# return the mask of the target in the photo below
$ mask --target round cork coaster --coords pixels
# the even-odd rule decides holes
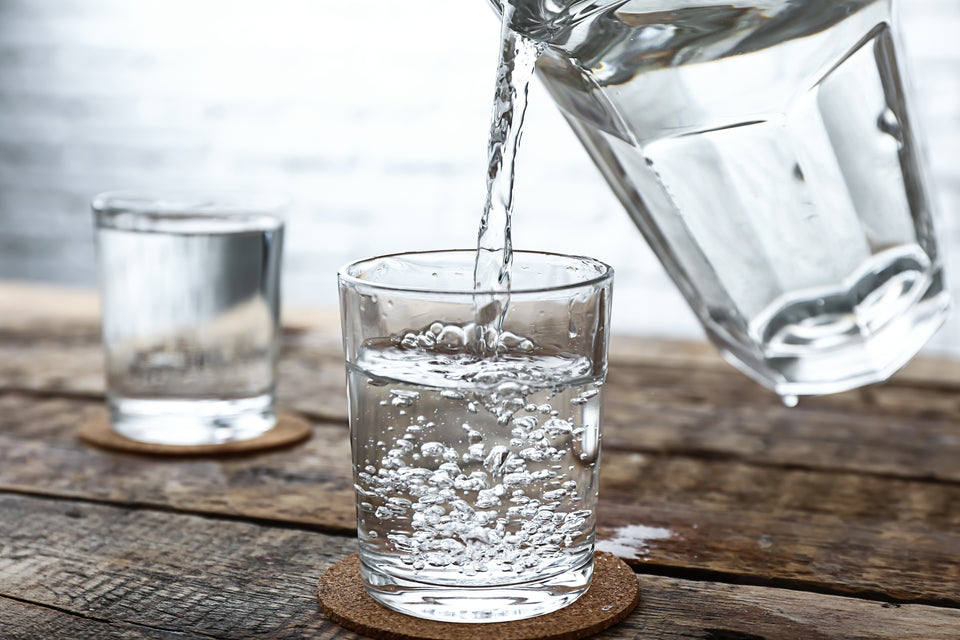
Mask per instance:
[[[215,444],[191,445],[172,445],[142,442],[130,439],[113,430],[106,412],[99,412],[78,427],[78,436],[85,442],[109,450],[152,455],[195,456],[244,454],[287,446],[303,441],[310,435],[311,427],[308,421],[288,413],[278,413],[275,426],[260,436],[244,440],[232,441]]]
[[[363,588],[358,554],[350,555],[329,568],[320,579],[317,596],[321,609],[331,620],[352,631],[382,640],[535,640],[574,640],[595,634],[623,620],[639,604],[639,586],[636,576],[627,564],[612,554],[597,551],[591,587],[585,594],[567,607],[551,613],[519,621],[481,623],[455,623],[426,620],[395,612],[376,602]]]

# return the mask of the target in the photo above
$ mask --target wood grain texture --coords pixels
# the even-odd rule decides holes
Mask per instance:
[[[0,389],[29,391],[36,393],[102,398],[105,393],[102,350],[98,328],[73,324],[68,328],[56,326],[54,333],[46,323],[30,328],[0,329]],[[285,330],[278,366],[278,402],[295,411],[333,420],[346,420],[346,398],[345,375],[340,338],[329,332],[309,331],[294,327]]]
[[[0,553],[0,595],[16,597],[79,616],[182,633],[220,638],[281,637],[320,637],[330,625],[319,612],[314,595],[317,578],[332,563],[355,550],[355,539],[302,531],[269,528],[246,523],[211,520],[201,517],[0,495],[0,539],[5,540]]]
[[[122,623],[62,611],[58,609],[19,601],[0,596],[0,636],[6,640],[36,640],[40,639],[87,640],[208,640],[211,636],[160,629],[138,624]]]
[[[599,634],[596,638],[606,640],[629,638],[637,640],[868,640],[955,640],[960,634],[960,611],[920,605],[900,605],[787,590],[647,576],[640,574],[641,602],[639,610],[618,628]]]
[[[878,597],[960,606],[960,512],[960,485],[908,481],[849,473],[829,473],[761,467],[732,462],[605,452],[602,463],[599,516],[599,548],[619,555],[635,565],[651,564],[683,571],[719,572],[771,584],[791,583],[807,589],[869,594]]]
[[[36,398],[25,394],[0,395],[0,489],[165,508],[205,513],[285,521],[343,531],[354,531],[356,519],[351,474],[350,450],[345,425],[314,422],[311,439],[290,449],[224,458],[168,458],[109,452],[83,443],[76,436],[76,425],[100,410],[100,402],[61,398]]]
[[[803,399],[799,408],[784,408],[774,396],[720,361],[719,369],[707,364],[714,358],[693,345],[688,356],[665,364],[657,355],[669,347],[629,342],[637,350],[619,349],[624,360],[631,353],[644,357],[611,365],[606,392],[604,428],[607,448],[742,460],[756,464],[793,466],[834,471],[851,471],[923,479],[960,480],[960,384],[945,378],[935,385],[899,375],[887,383],[834,396]],[[43,331],[34,334],[19,332],[0,334],[0,389],[20,389],[43,394],[68,394],[94,398],[102,396],[101,356],[96,333],[51,336]],[[286,332],[279,367],[279,402],[282,407],[328,421],[346,421],[346,395],[341,351],[332,333],[296,329]],[[690,345],[679,344],[680,353]]]
[[[913,415],[891,415],[862,410],[824,410],[802,407],[791,409],[746,401],[735,407],[720,407],[707,403],[666,400],[654,392],[625,386],[614,372],[606,387],[604,418],[604,443],[607,448],[652,453],[736,460],[767,466],[795,467],[831,471],[851,471],[916,479],[931,479],[960,482],[960,417],[925,417],[921,408]],[[944,392],[943,402],[953,402]]]
[[[745,406],[780,410],[784,415],[806,411],[866,414],[871,417],[887,415],[933,419],[960,419],[960,382],[944,377],[936,381],[912,379],[905,375],[896,374],[887,382],[837,394],[800,398],[799,411],[783,406],[778,397],[731,368],[713,368],[702,363],[665,364],[652,359],[628,363],[612,363],[608,376],[609,382],[621,391],[634,393],[623,399],[650,403],[701,406],[719,409],[737,409]],[[960,374],[960,361],[953,364]]]
[[[702,638],[709,640],[755,640],[759,638],[960,638],[960,375],[919,360],[885,384],[827,397],[803,399],[799,408],[787,409],[772,395],[724,364],[708,345],[618,340],[606,389],[604,448],[601,476],[600,548],[619,554],[641,572],[649,608],[611,631],[607,637]],[[342,358],[332,316],[322,315],[286,330],[280,366],[280,407],[312,417],[312,439],[291,449],[235,458],[161,459],[100,451],[77,440],[76,425],[103,405],[98,328],[74,318],[64,324],[26,323],[11,328],[0,317],[0,520],[26,521],[17,509],[102,510],[112,518],[95,526],[109,530],[128,520],[136,531],[161,521],[216,541],[235,527],[274,528],[272,535],[351,537],[355,524]],[[250,637],[234,627],[168,625],[166,620],[117,617],[115,609],[80,611],[41,595],[42,588],[8,580],[14,574],[1,563],[18,539],[0,524],[0,612],[14,611],[19,637],[0,625],[0,638],[40,637],[45,626],[68,638],[167,638],[170,630],[188,637]],[[15,552],[17,559],[57,555],[76,563],[74,532],[79,517],[47,522],[48,549],[40,554]],[[134,562],[112,565],[116,580],[137,581],[136,565],[146,567],[158,581],[173,581],[174,570],[154,567],[153,542]],[[357,637],[335,626],[263,627],[262,637]],[[199,513],[208,530],[182,524]],[[175,535],[171,545],[201,544]],[[220,614],[235,626],[238,609]],[[120,586],[121,601],[135,588]],[[28,564],[19,580],[39,569]],[[181,564],[188,584],[194,575]]]
[[[881,476],[802,470],[695,457],[648,455],[608,448],[604,451],[601,469],[600,545],[637,565],[646,563],[671,571],[705,571],[752,580],[791,583],[829,592],[859,592],[905,601],[938,602],[960,607],[960,563],[943,561],[943,557],[960,557],[960,484],[912,481]],[[0,395],[0,489],[60,497],[70,497],[271,521],[350,534],[356,525],[347,432],[343,425],[314,422],[312,440],[288,450],[228,459],[169,460],[109,453],[78,442],[73,429],[79,418],[97,409],[97,402],[58,398],[41,399],[21,394]],[[632,532],[662,527],[669,536],[652,540]]]
[[[70,394],[91,397],[104,397],[103,358],[99,335],[91,330],[79,330],[73,334],[66,333],[46,334],[42,325],[34,331],[0,331],[0,388],[25,390],[51,394]]]
[[[336,627],[321,614],[314,598],[317,579],[330,564],[353,552],[355,544],[351,538],[193,516],[8,495],[0,497],[0,609],[5,640],[31,640],[67,629],[69,638],[162,638],[174,637],[197,638],[311,638],[352,640],[361,637]],[[960,629],[960,611],[920,605],[901,605],[788,590],[640,575],[641,604],[625,621],[596,637],[615,638],[733,640],[908,639],[953,640]]]

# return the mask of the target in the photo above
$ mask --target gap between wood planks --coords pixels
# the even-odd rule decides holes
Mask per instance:
[[[896,598],[880,592],[833,589],[810,581],[782,578],[761,578],[756,576],[715,570],[673,566],[648,562],[641,565],[630,565],[635,573],[695,582],[708,582],[739,586],[752,586],[850,598],[866,601],[883,603],[894,606],[907,605],[921,605],[960,610],[960,602],[945,599],[925,598]],[[354,538],[356,533],[335,528],[277,519],[189,510],[168,506],[130,502],[120,502],[75,496],[58,496],[29,490],[3,489],[0,493],[16,495],[53,502],[97,505],[133,511],[149,511],[198,517],[205,520],[237,522],[280,529],[324,534],[342,538]],[[0,594],[0,596],[30,604],[37,603]],[[48,607],[68,614],[73,612],[53,606]],[[110,621],[92,616],[81,616],[103,622]]]
[[[37,607],[57,612],[63,614],[92,621],[111,625],[116,624],[116,621],[106,618],[85,613],[81,611],[76,611],[63,607],[48,603],[40,602],[19,597],[9,594],[0,594],[0,600],[6,600]],[[164,629],[134,622],[126,621],[123,623],[131,626],[154,630],[164,630]],[[204,635],[204,637],[214,637],[210,636]]]
[[[634,444],[618,444],[614,438],[605,438],[604,449],[660,458],[667,458],[740,463],[750,467],[842,475],[851,473],[851,469],[837,466],[804,464],[797,462],[772,461],[767,462],[748,456],[703,448],[699,449],[691,447],[678,448],[646,447]],[[10,395],[20,395],[43,399],[56,399],[61,398],[95,402],[104,400],[102,394],[76,391],[57,391],[26,388],[5,387],[0,389],[0,398]],[[907,480],[920,483],[936,485],[960,485],[960,479],[938,477],[931,474],[902,474],[864,469],[857,469],[856,473],[863,476],[889,480]],[[342,418],[329,416],[325,413],[307,410],[296,410],[292,413],[314,421],[320,421],[332,425],[340,425],[346,430],[349,426]]]
[[[925,598],[896,598],[879,592],[863,591],[850,591],[839,589],[831,589],[810,581],[782,578],[761,578],[749,575],[705,569],[660,565],[652,563],[646,563],[641,566],[633,566],[634,572],[638,574],[658,576],[695,582],[709,582],[740,586],[752,586],[851,598],[873,602],[880,602],[890,606],[913,605],[924,605],[942,608],[960,610],[960,602],[945,599]]]
[[[626,445],[618,444],[614,438],[608,436],[603,447],[608,450],[639,454],[652,457],[740,463],[751,467],[792,471],[804,471],[838,475],[851,473],[851,469],[835,466],[806,464],[798,462],[771,461],[767,462],[748,456],[708,449],[697,449],[689,446],[682,448],[645,447],[633,444]],[[61,398],[95,402],[103,399],[100,394],[74,391],[53,391],[25,388],[5,387],[0,390],[0,398],[10,395],[20,395],[43,399],[56,399]],[[863,476],[891,480],[907,480],[920,483],[931,484],[960,485],[960,479],[938,477],[931,474],[902,474],[864,469],[858,469],[856,473]],[[346,422],[339,418],[330,416],[324,413],[306,410],[291,411],[308,419],[348,428]]]
[[[859,476],[888,480],[916,482],[922,484],[960,486],[960,479],[940,478],[930,475],[906,475],[894,473],[858,469],[854,471],[848,468],[810,465],[801,463],[779,462],[775,461],[765,462],[745,456],[704,449],[700,450],[689,448],[681,449],[659,448],[645,448],[637,446],[621,447],[604,442],[604,449],[665,459],[726,462],[738,463],[748,467],[764,469],[776,469],[786,471],[798,471],[832,475],[849,475],[853,473]]]

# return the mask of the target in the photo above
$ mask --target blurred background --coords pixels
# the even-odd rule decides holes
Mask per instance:
[[[290,195],[283,295],[288,306],[336,305],[336,269],[348,260],[393,251],[474,246],[484,195],[486,142],[500,27],[485,0],[349,1],[315,0],[0,0],[0,279],[48,282],[88,288],[95,286],[96,273],[89,201],[97,192],[120,189],[246,190]],[[613,324],[617,332],[660,337],[701,338],[699,325],[539,84],[533,88],[519,162],[514,227],[514,247],[591,255],[614,265],[617,274]],[[940,210],[940,233],[947,251],[949,284],[960,301],[960,4],[956,0],[903,0],[899,3],[901,34],[914,91],[914,114],[924,137]],[[956,312],[927,348],[927,354],[960,356],[960,313]]]

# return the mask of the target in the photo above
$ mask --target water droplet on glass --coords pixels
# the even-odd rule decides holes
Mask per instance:
[[[784,405],[789,408],[797,407],[798,403],[798,396],[790,394],[786,394],[781,396],[781,400]]]

